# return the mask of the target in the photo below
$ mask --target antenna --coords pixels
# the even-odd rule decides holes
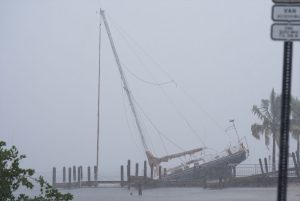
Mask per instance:
[[[234,128],[238,141],[239,145],[240,143],[240,138],[237,130],[235,125],[235,121],[236,120],[232,119],[228,121],[231,123],[232,123],[232,127]]]
[[[238,140],[239,145],[240,143],[240,138],[237,130],[235,124],[235,120],[234,119],[230,119],[229,122],[233,124],[232,125],[226,128],[225,131],[226,133],[231,130],[234,129],[236,135]]]

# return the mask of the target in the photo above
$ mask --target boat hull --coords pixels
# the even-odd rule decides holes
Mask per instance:
[[[218,179],[223,176],[232,176],[234,173],[234,168],[239,164],[245,160],[246,160],[247,156],[246,150],[242,150],[232,154],[207,162],[200,165],[185,169],[180,171],[176,171],[172,173],[163,176],[162,179],[167,181],[168,180],[177,180],[184,181],[202,179],[210,179],[208,180]]]

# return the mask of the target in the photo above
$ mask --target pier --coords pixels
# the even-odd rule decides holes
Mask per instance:
[[[128,160],[126,166],[122,165],[120,167],[120,180],[98,180],[97,169],[96,165],[93,168],[93,173],[90,166],[83,168],[82,166],[62,167],[62,177],[59,182],[57,176],[57,169],[54,167],[52,171],[52,183],[55,188],[71,188],[104,187],[133,188],[179,187],[193,187],[214,188],[237,187],[262,187],[277,186],[278,171],[273,172],[270,164],[267,163],[267,158],[263,159],[259,159],[258,164],[249,164],[239,165],[234,168],[230,165],[212,170],[201,171],[193,169],[196,179],[178,180],[169,180],[167,176],[167,170],[160,166],[158,170],[158,175],[154,176],[155,175],[153,166],[148,167],[148,163],[144,161],[142,169],[137,162],[133,166],[131,160]],[[288,172],[289,182],[292,183],[300,183],[300,163],[297,161],[294,153],[291,154],[293,163]],[[83,181],[83,173],[88,180]],[[132,171],[132,166],[134,167],[134,171]]]

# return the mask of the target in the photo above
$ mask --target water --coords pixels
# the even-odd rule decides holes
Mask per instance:
[[[72,189],[67,191],[74,195],[74,201],[142,201],[276,201],[276,188],[233,188],[213,190],[198,188],[170,188],[148,189],[143,191],[143,195],[139,197],[137,190],[133,188],[130,192],[126,189],[116,188],[84,188],[82,189]],[[293,201],[300,201],[300,185],[289,187],[288,196],[288,200]]]

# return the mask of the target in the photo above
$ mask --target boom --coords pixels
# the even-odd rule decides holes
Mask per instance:
[[[192,150],[179,153],[169,155],[158,158],[159,157],[154,157],[151,153],[150,151],[146,152],[146,154],[148,158],[150,165],[159,166],[159,164],[163,162],[167,162],[172,159],[177,158],[188,155],[192,155],[203,150],[203,148],[197,148]]]

